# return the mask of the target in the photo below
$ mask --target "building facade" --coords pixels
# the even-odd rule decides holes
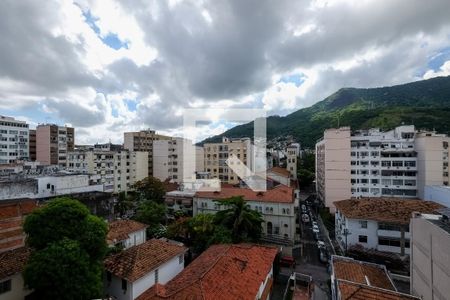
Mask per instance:
[[[17,162],[19,160],[29,160],[30,157],[29,152],[29,125],[24,121],[15,120],[13,117],[0,116],[0,164],[9,164]]]
[[[96,183],[104,185],[104,191],[117,193],[130,190],[133,184],[138,181],[148,177],[148,152],[126,151],[117,152],[113,151],[93,150],[81,150],[68,153],[67,170],[71,172],[82,173],[86,174],[97,175],[96,177],[92,177],[92,180],[96,180]]]
[[[144,130],[137,132],[124,132],[124,148],[130,151],[148,152],[148,170],[147,174],[151,176],[153,175],[153,147],[154,141],[161,140],[170,140],[171,137],[158,134],[152,130]]]
[[[34,129],[30,129],[29,132],[29,160],[34,162],[35,160],[36,162],[36,130]]]
[[[36,160],[45,165],[53,165],[66,166],[67,160],[67,153],[74,150],[75,135],[74,128],[65,126],[60,126],[53,124],[44,124],[42,125],[38,125],[36,129]]]
[[[450,187],[448,186],[430,186],[426,185],[424,191],[424,195],[423,199],[426,200],[433,201],[438,203],[449,208],[450,208]]]
[[[414,214],[410,224],[412,246],[410,260],[411,279],[410,284],[412,294],[419,297],[424,300],[441,300],[448,299],[450,292],[450,258],[449,254],[450,244],[450,228],[449,215],[448,210],[444,215]]]
[[[241,138],[231,139],[224,136],[221,143],[205,143],[203,147],[204,149],[204,165],[205,171],[210,173],[212,178],[218,178],[222,183],[235,184],[239,184],[239,176],[227,165],[226,160],[233,155],[243,162],[249,169],[253,170],[252,164],[253,162],[253,155],[252,146],[250,138]]]
[[[297,164],[300,152],[300,145],[297,143],[293,143],[286,148],[286,169],[290,172],[292,180],[293,179],[297,179]]]

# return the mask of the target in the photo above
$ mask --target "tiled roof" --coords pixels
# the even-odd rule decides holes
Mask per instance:
[[[267,172],[271,172],[276,173],[285,177],[290,178],[290,173],[287,169],[279,167],[272,167],[272,168],[267,170]]]
[[[337,256],[333,256],[332,259],[333,269],[336,279],[341,279],[352,282],[361,284],[368,285],[390,290],[395,290],[393,284],[390,279],[384,266],[366,262],[355,260],[350,258]]]
[[[234,299],[255,299],[261,285],[266,278],[271,269],[278,250],[277,248],[267,246],[244,244],[237,245],[214,245],[209,248],[196,259],[185,269],[165,285],[156,285],[144,292],[137,300],[176,299],[174,300],[188,299],[223,300]],[[266,284],[271,284],[271,280]]]
[[[108,243],[113,243],[125,240],[129,238],[129,234],[140,230],[147,229],[148,225],[135,221],[131,220],[116,220],[109,223],[109,230],[107,235],[107,239]]]
[[[159,266],[180,254],[184,254],[186,248],[180,244],[175,242],[162,239],[153,239],[144,243],[127,249],[106,258],[104,262],[105,269],[120,278],[125,279],[130,282],[133,282],[155,269]]]
[[[21,272],[22,272],[24,268],[30,254],[29,248],[23,247],[1,253],[0,254],[0,280]]]
[[[223,188],[219,191],[209,192],[197,192],[195,196],[199,198],[222,199],[229,198],[235,196],[243,196],[246,201],[272,202],[285,203],[293,203],[295,199],[294,194],[294,190],[290,187],[281,184],[264,192],[256,192],[250,189],[246,188]]]
[[[388,222],[400,224],[409,224],[410,219],[413,212],[428,213],[433,213],[444,206],[434,202],[415,199],[389,198],[362,198],[360,199],[352,199],[337,201],[333,203],[339,211],[348,219],[355,219],[372,220],[382,222]]]
[[[338,288],[341,295],[341,299],[346,300],[417,300],[421,298],[410,295],[390,290],[387,290],[375,287],[364,285],[359,284],[346,281],[338,281]]]

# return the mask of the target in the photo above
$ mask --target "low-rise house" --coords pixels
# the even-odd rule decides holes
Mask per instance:
[[[351,246],[359,244],[365,248],[375,249],[379,251],[396,253],[401,255],[410,254],[410,239],[409,224],[412,212],[431,213],[444,206],[431,201],[395,198],[361,198],[338,201],[334,202],[336,208],[335,221],[335,225],[336,238],[342,250],[346,249]]]
[[[133,246],[140,245],[146,241],[146,229],[148,225],[132,220],[115,220],[108,224],[109,228],[107,236],[107,241],[108,245],[113,246],[120,246],[127,249]]]
[[[132,247],[110,256],[105,259],[105,268],[106,272],[105,285],[105,293],[107,297],[120,300],[133,300],[140,296],[143,292],[150,288],[157,283],[165,284],[173,278],[184,269],[184,255],[187,249],[180,243],[164,239],[152,239],[142,244]]]
[[[450,295],[450,257],[449,253],[450,245],[450,209],[444,209],[440,211],[443,215],[414,214],[410,224],[411,232],[411,243],[412,245],[410,258],[411,282],[410,280],[411,294],[419,297],[424,300],[430,300],[447,299]]]
[[[175,190],[166,193],[165,198],[165,203],[168,208],[168,212],[173,214],[174,212],[181,211],[187,215],[192,216],[193,212],[193,199],[195,195],[195,190]]]
[[[386,266],[355,260],[351,258],[333,255],[331,261],[331,287],[333,300],[360,300],[367,299],[390,300],[405,300],[420,299],[410,295],[398,292],[385,267]]]
[[[195,299],[214,300],[225,299],[223,300],[236,299],[248,300],[261,299],[266,300],[270,299],[273,282],[273,263],[278,252],[277,248],[267,246],[246,244],[239,244],[235,245],[213,245],[204,252],[196,259],[184,270],[174,278],[165,284],[158,284],[143,293],[137,300],[178,299]]]
[[[214,213],[227,208],[225,205],[220,205],[220,201],[231,197],[242,196],[251,209],[255,210],[261,213],[264,221],[262,231],[266,235],[279,237],[293,241],[295,237],[295,214],[296,200],[293,188],[281,184],[264,192],[257,192],[247,188],[228,187],[224,187],[217,191],[213,191],[197,192],[194,197],[193,215],[195,216],[200,213]]]
[[[15,249],[0,253],[0,300],[20,299],[24,299],[27,295],[31,293],[32,290],[26,289],[22,275],[23,270],[29,257],[30,253],[29,249],[25,247]]]
[[[284,168],[278,167],[272,167],[266,171],[266,175],[267,177],[287,186],[291,186],[291,175],[290,171]]]

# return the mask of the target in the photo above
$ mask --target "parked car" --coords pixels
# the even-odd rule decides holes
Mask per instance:
[[[314,226],[318,227],[318,223],[315,221],[313,221],[312,224],[313,228]]]
[[[322,236],[321,236],[320,232],[314,232],[314,236],[315,240],[319,241],[320,239],[321,241]]]
[[[296,263],[294,257],[290,256],[282,256],[280,260],[280,266],[287,267],[295,267]]]
[[[313,225],[312,227],[312,231],[315,233],[318,232],[316,233],[320,232],[319,227],[317,225]]]
[[[309,216],[307,215],[309,214],[303,214],[302,216],[302,220],[304,223],[308,223],[310,220]]]
[[[319,252],[319,258],[320,262],[325,263],[329,262],[328,261],[328,257],[327,252],[325,249],[320,249]]]
[[[318,248],[321,249],[326,249],[326,245],[325,244],[322,240],[318,240],[317,243]]]
[[[302,210],[306,210],[306,206],[303,204],[302,203],[301,208]]]

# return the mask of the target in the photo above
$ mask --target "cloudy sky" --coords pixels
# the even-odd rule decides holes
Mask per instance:
[[[181,134],[183,108],[264,108],[269,115],[276,114],[283,115],[313,104],[342,87],[372,87],[390,85],[450,74],[450,0],[318,0],[314,1],[252,0],[219,1],[215,0],[126,0],[45,0],[1,0],[0,8],[0,114],[28,120],[33,128],[38,123],[70,124],[76,128],[76,143],[122,142],[122,132],[150,128],[164,133]],[[211,125],[197,128],[200,137],[222,132],[229,124],[216,122]]]

